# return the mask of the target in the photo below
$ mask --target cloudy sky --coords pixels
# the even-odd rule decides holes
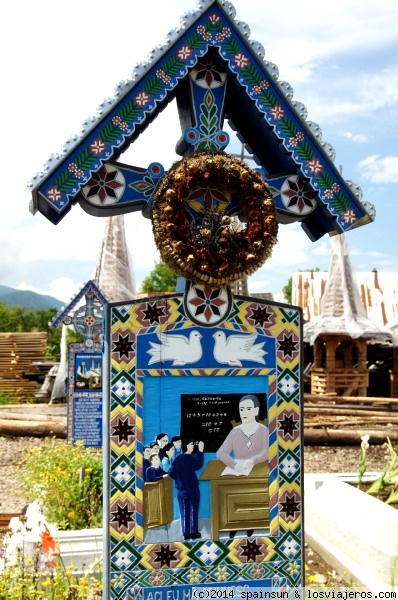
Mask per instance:
[[[77,205],[56,227],[39,213],[33,217],[29,211],[30,193],[27,184],[43,167],[50,155],[61,150],[63,144],[72,134],[79,134],[80,126],[87,117],[93,116],[102,100],[113,96],[118,82],[129,78],[136,63],[146,60],[151,49],[165,42],[168,31],[178,26],[183,13],[198,8],[195,0],[152,0],[140,3],[129,0],[58,0],[16,0],[3,6],[0,39],[2,83],[1,159],[0,284],[50,294],[66,302],[92,277],[97,263],[104,227],[104,219],[89,216]],[[336,165],[341,166],[344,177],[360,185],[364,200],[374,205],[377,213],[375,222],[348,233],[347,238],[351,260],[356,271],[398,271],[397,232],[398,212],[398,3],[394,0],[336,0],[321,10],[319,0],[286,1],[282,7],[269,0],[235,0],[236,18],[249,25],[252,39],[264,45],[267,59],[279,66],[280,80],[289,82],[294,91],[294,99],[307,106],[308,119],[320,124],[324,139],[336,149]],[[331,250],[329,237],[312,243],[299,226],[280,226],[279,240],[272,257],[249,281],[249,292],[272,292],[276,300],[293,272],[317,267],[327,271]],[[167,168],[178,158],[173,149],[180,133],[175,107],[169,106],[134,145],[119,159],[124,163],[145,167],[158,160]],[[133,262],[137,288],[159,258],[153,242],[150,224],[139,212],[125,216],[126,237]],[[240,152],[239,142],[231,141],[228,152]]]

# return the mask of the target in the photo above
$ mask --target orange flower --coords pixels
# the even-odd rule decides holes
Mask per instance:
[[[51,534],[50,533],[47,526],[45,526],[45,531],[40,534],[41,542],[41,547],[47,552],[59,553],[59,550],[55,540]]]

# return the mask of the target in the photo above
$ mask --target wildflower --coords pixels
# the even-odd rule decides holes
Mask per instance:
[[[47,552],[52,552],[54,553],[59,552],[57,545],[55,540],[50,533],[47,526],[45,526],[45,531],[40,534],[41,542],[41,547]]]
[[[367,433],[366,435],[361,436],[361,449],[366,450],[369,448],[369,441],[370,437]]]

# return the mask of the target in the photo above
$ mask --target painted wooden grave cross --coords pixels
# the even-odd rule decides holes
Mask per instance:
[[[101,116],[86,123],[82,138],[68,141],[64,155],[50,159],[47,173],[32,180],[32,207],[56,225],[76,203],[96,217],[141,210],[152,222],[154,237],[162,259],[187,281],[184,293],[106,305],[104,380],[106,404],[104,420],[105,474],[105,598],[119,599],[168,600],[193,597],[204,588],[230,595],[261,588],[294,588],[303,585],[303,535],[301,406],[302,402],[301,347],[302,314],[299,308],[231,294],[230,283],[257,270],[269,256],[277,237],[278,223],[300,222],[306,234],[313,240],[373,221],[374,207],[361,201],[359,187],[344,180],[333,162],[334,150],[323,141],[319,127],[306,120],[306,108],[294,100],[290,86],[278,80],[278,68],[267,60],[261,44],[251,41],[248,26],[235,20],[234,7],[227,1],[205,0],[195,12],[185,14],[179,29],[169,34],[168,44],[154,51],[148,63],[137,66],[132,79],[119,85],[116,98],[103,106]],[[161,110],[176,98],[182,132],[176,148],[182,159],[167,171],[156,161],[145,168],[118,163],[118,158],[156,118]],[[259,166],[255,170],[226,152],[230,136],[223,130],[225,117]]]

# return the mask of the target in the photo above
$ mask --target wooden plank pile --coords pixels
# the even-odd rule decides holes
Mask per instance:
[[[35,393],[39,391],[41,384],[38,380],[28,379],[23,374],[30,372],[32,367],[32,363],[44,361],[44,355],[47,341],[46,334],[42,332],[28,333],[0,333],[0,392],[6,393],[14,396],[18,401],[34,397]]]
[[[0,436],[13,436],[22,437],[26,436],[33,437],[41,437],[54,436],[58,438],[66,438],[67,414],[67,409],[66,405],[56,404],[58,405],[26,404],[21,403],[19,404],[0,406]]]
[[[341,396],[333,395],[320,395],[304,394],[304,441],[308,444],[328,444],[343,445],[358,444],[362,435],[370,435],[370,443],[385,443],[387,435],[392,441],[398,441],[398,398],[366,397]]]

